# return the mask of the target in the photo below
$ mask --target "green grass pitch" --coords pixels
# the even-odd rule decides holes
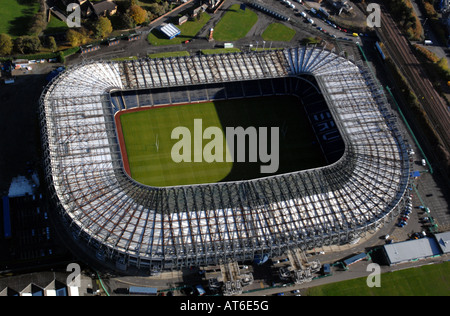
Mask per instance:
[[[174,162],[171,155],[172,148],[180,139],[171,139],[172,130],[177,127],[184,126],[190,130],[193,138],[194,132],[194,119],[202,119],[203,132],[209,126],[219,127],[223,132],[223,143],[226,148],[225,128],[242,126],[243,128],[254,127],[259,131],[259,127],[280,127],[279,152],[279,168],[276,174],[291,172],[320,166],[325,163],[320,147],[315,142],[315,136],[297,98],[290,96],[272,97],[243,99],[162,107],[155,107],[140,111],[125,113],[120,116],[120,121],[132,178],[141,183],[148,185],[161,187],[165,186],[210,183],[229,181],[246,180],[271,175],[260,173],[260,166],[265,164],[260,161],[254,162],[225,162],[215,162],[209,163],[204,160],[200,162],[193,162],[194,139],[191,144],[192,162]],[[204,139],[202,148],[212,140]]]
[[[294,30],[280,23],[271,23],[266,29],[263,33],[262,36],[265,41],[284,41],[288,42],[292,40],[296,33]]]
[[[241,10],[239,4],[234,4],[229,8],[222,18],[217,24],[214,29],[214,39],[218,41],[235,41],[246,36],[258,19],[258,17],[256,13],[250,9],[247,8],[245,11]]]
[[[380,287],[368,287],[366,283],[366,278],[360,278],[313,287],[308,289],[307,295],[314,296],[449,296],[450,290],[450,262],[446,262],[439,264],[427,265],[415,268],[380,274]]]
[[[203,118],[203,124],[220,127],[220,121],[211,103],[198,104],[163,107],[157,107],[147,110],[125,114],[120,117],[132,177],[137,181],[144,184],[155,186],[166,186],[218,182],[231,171],[232,163],[215,163],[183,162],[177,163],[172,160],[171,153],[172,148],[178,140],[171,140],[172,129],[183,125],[193,132],[194,128],[194,119]]]

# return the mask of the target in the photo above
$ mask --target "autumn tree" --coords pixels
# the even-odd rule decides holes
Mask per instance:
[[[83,34],[73,29],[69,29],[66,34],[67,41],[69,42],[72,47],[79,46],[85,44],[87,41],[87,37]]]
[[[95,37],[99,38],[103,38],[108,36],[113,30],[111,22],[107,17],[100,17],[97,21],[94,26],[94,33]]]
[[[129,15],[134,21],[137,25],[144,23],[147,19],[148,15],[147,16],[147,11],[145,10],[141,7],[137,5],[132,5],[134,6],[131,6],[128,13]]]

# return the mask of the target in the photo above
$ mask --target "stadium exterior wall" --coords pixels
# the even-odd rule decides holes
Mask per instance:
[[[304,250],[331,244],[343,244],[375,232],[383,224],[390,221],[399,213],[409,180],[409,165],[406,146],[383,97],[375,88],[368,73],[349,61],[321,49],[300,47],[275,53],[242,53],[213,56],[206,59],[172,58],[154,62],[145,60],[128,63],[93,63],[79,65],[54,78],[44,91],[41,98],[41,128],[45,153],[46,177],[53,198],[68,228],[77,239],[83,240],[97,252],[98,259],[118,264],[122,267],[133,266],[151,271],[203,265],[213,265],[228,260],[253,260],[256,255],[279,256],[288,249],[297,247]],[[163,69],[179,67],[182,79],[175,79],[173,85],[186,86],[197,83],[204,83],[197,62],[203,62],[209,66],[222,65],[210,73],[209,81],[217,82],[292,77],[304,73],[311,74],[316,78],[346,145],[344,156],[333,164],[325,167],[249,181],[163,188],[153,188],[137,183],[124,172],[114,127],[109,92],[113,90],[132,90],[153,88],[155,81],[148,85],[151,70],[158,69],[160,79],[164,75],[157,62],[168,63]],[[73,136],[65,133],[68,128],[68,115],[82,127],[73,134],[83,139],[93,135],[99,137],[101,148],[97,157],[89,147],[81,148]],[[148,77],[133,75],[129,70],[148,65]],[[197,74],[189,72],[183,71],[183,63],[195,65]],[[341,80],[355,90],[349,95],[343,92]],[[242,62],[239,69],[232,68],[231,59]],[[355,115],[361,120],[368,119],[363,127],[355,123]],[[274,66],[265,70],[262,64],[272,60]],[[100,127],[94,133],[89,130],[96,121]],[[110,202],[101,199],[101,194],[111,194]],[[73,80],[84,74],[88,75],[73,85]],[[106,79],[111,73],[115,75],[115,83]],[[238,79],[230,77],[238,72],[243,75]],[[359,109],[357,113],[349,114],[349,109]],[[94,104],[98,112],[89,113]],[[84,91],[76,92],[82,83]],[[145,205],[134,202],[148,200]],[[377,138],[374,143],[370,137]]]

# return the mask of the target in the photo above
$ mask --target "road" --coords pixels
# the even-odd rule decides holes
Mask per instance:
[[[235,41],[234,46],[245,50],[251,45],[261,48],[265,45],[266,48],[270,47],[288,47],[297,46],[299,42],[304,38],[314,36],[320,37],[329,43],[333,41],[330,35],[335,35],[338,40],[338,46],[344,46],[353,42],[360,40],[352,36],[350,29],[347,33],[331,26],[318,18],[309,14],[309,8],[301,4],[292,1],[296,10],[289,8],[281,2],[277,0],[264,3],[270,8],[291,18],[290,22],[282,22],[264,13],[254,10],[258,15],[258,21],[245,38]],[[151,53],[157,53],[173,51],[189,51],[192,55],[203,49],[210,49],[222,47],[223,43],[215,41],[210,42],[206,40],[208,36],[210,28],[214,28],[217,23],[230,6],[241,1],[233,0],[228,0],[211,18],[194,39],[187,44],[156,46],[150,45],[146,39],[148,32],[162,23],[166,22],[172,17],[177,15],[179,11],[175,10],[162,19],[138,30],[143,35],[141,40],[133,42],[122,41],[119,45],[110,47],[102,47],[101,50],[82,55],[78,54],[73,55],[67,58],[67,64],[71,65],[79,63],[83,61],[94,59],[104,59],[133,56],[144,57]],[[263,39],[261,35],[264,30],[269,24],[275,22],[282,23],[292,28],[297,32],[294,38],[289,42],[271,42],[264,43]],[[314,19],[314,25],[307,23],[305,19],[298,15],[301,12],[306,12],[307,16]],[[349,56],[354,55],[350,49]],[[190,4],[192,9],[194,4]],[[320,26],[321,31],[317,30]]]
[[[427,46],[427,50],[428,49],[434,53],[440,58],[447,58],[447,60],[450,66],[450,58],[447,54],[447,49],[438,45],[438,39],[433,32],[427,19],[422,13],[417,3],[417,1],[413,0],[411,1],[414,10],[422,24],[424,29],[425,38],[431,40],[434,44]]]

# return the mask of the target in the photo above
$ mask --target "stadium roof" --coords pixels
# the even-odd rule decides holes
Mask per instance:
[[[105,252],[107,258],[119,258],[137,265],[183,266],[218,262],[224,258],[252,259],[257,254],[281,252],[289,246],[312,247],[316,245],[347,242],[377,228],[391,219],[392,210],[398,210],[409,180],[409,158],[401,134],[396,126],[396,119],[387,106],[387,101],[368,71],[352,62],[327,50],[311,47],[302,47],[285,50],[115,62],[96,62],[84,63],[67,70],[52,81],[43,93],[41,100],[41,115],[44,144],[46,148],[47,176],[57,202],[76,235],[82,237],[92,246]],[[207,87],[217,86],[223,90],[222,83],[275,78],[297,77],[302,74],[314,75],[345,142],[346,150],[341,159],[333,164],[325,167],[247,181],[160,188],[147,187],[132,180],[124,173],[113,117],[115,111],[122,110],[112,106],[110,92],[114,91],[196,86],[205,89],[205,99],[214,95]],[[189,102],[191,96],[186,92],[184,100],[167,100],[167,102]]]
[[[384,249],[390,264],[391,265],[427,258],[439,255],[441,254],[440,249],[434,238],[427,237],[419,239],[384,245]]]

